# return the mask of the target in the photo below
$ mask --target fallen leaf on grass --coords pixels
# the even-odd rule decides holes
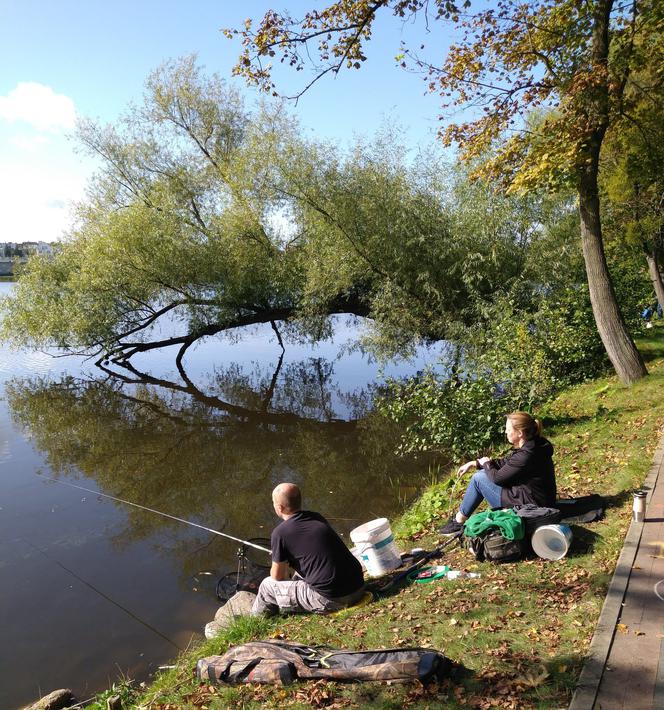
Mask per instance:
[[[542,664],[539,666],[528,670],[522,675],[516,678],[515,681],[518,684],[524,685],[527,687],[536,687],[540,685],[548,678],[549,674],[545,666]]]

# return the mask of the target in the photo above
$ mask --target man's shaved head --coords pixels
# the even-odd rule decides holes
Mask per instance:
[[[273,503],[279,505],[286,514],[290,515],[301,510],[301,493],[299,488],[295,483],[284,482],[276,486],[272,494]]]

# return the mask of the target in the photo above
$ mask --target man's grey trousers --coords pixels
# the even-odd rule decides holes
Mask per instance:
[[[332,599],[325,597],[314,589],[301,579],[278,581],[268,576],[261,583],[252,608],[252,614],[297,613],[307,612],[320,613],[327,613],[339,610],[352,605],[359,601],[365,592],[363,587],[354,593]]]

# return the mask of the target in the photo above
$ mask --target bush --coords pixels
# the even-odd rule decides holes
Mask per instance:
[[[530,311],[519,311],[504,303],[496,305],[482,341],[473,345],[470,356],[474,370],[485,373],[508,392],[515,407],[529,408],[549,398],[563,387],[595,376],[606,368],[608,361],[594,322],[587,287],[568,288],[554,298],[541,298],[538,309]]]
[[[379,403],[380,410],[394,420],[406,424],[406,431],[400,446],[402,452],[415,452],[435,449],[444,451],[456,458],[462,458],[486,450],[502,433],[504,423],[502,417],[511,407],[509,399],[505,394],[500,393],[493,381],[480,377],[474,377],[463,374],[441,381],[432,374],[427,374],[421,378],[403,383],[393,381],[389,385],[389,396],[383,397]]]
[[[431,373],[407,382],[391,382],[387,395],[379,403],[380,410],[392,419],[407,426],[400,447],[401,452],[444,451],[456,459],[472,457],[485,451],[502,438],[505,414],[515,410],[529,410],[547,400],[562,388],[597,375],[609,364],[594,324],[587,288],[563,290],[556,298],[540,296],[538,309],[516,309],[509,302],[495,303],[485,326],[473,328],[473,338],[467,336],[463,360],[464,372],[441,380]]]

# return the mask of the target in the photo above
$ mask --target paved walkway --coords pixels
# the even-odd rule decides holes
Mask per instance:
[[[649,492],[644,523],[631,523],[604,605],[570,710],[612,710],[620,708],[635,710],[664,709],[664,437],[655,455],[654,463],[642,487]]]

